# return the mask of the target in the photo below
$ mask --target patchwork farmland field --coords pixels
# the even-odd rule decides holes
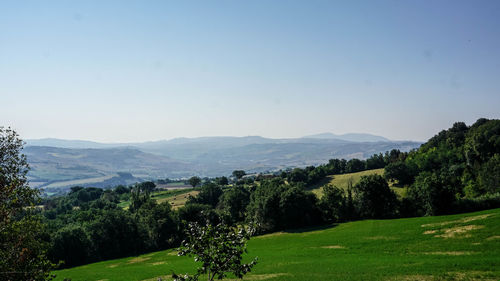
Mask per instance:
[[[247,259],[258,256],[259,261],[252,272],[245,276],[244,280],[482,280],[500,280],[500,209],[479,212],[447,216],[386,220],[369,220],[345,223],[316,229],[299,229],[254,237],[249,242]],[[179,273],[194,272],[195,264],[192,258],[176,256],[175,250],[167,250],[139,256],[101,262],[54,272],[57,276],[56,280],[63,280],[70,277],[72,281],[85,280],[156,280],[160,276],[167,281],[172,271]]]

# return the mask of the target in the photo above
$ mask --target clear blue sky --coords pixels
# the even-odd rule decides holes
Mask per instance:
[[[294,137],[323,132],[368,132],[394,139],[425,140],[459,120],[470,124],[479,117],[500,118],[500,1],[226,1],[15,1],[0,1],[0,125],[13,127],[25,138],[53,137],[102,141],[138,141],[216,135],[282,137]]]

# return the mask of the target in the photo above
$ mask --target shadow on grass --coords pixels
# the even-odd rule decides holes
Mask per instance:
[[[334,224],[329,224],[325,225],[308,227],[304,228],[290,229],[285,230],[282,232],[291,233],[301,233],[315,231],[323,230],[335,227],[339,225],[338,223],[332,223]]]
[[[319,188],[327,184],[332,180],[333,180],[334,176],[333,175],[329,175],[325,177],[318,182],[314,184],[307,186],[304,189],[307,191],[311,191]]]

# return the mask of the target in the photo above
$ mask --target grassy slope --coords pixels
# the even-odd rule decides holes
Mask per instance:
[[[249,242],[249,257],[259,256],[259,262],[251,273],[243,279],[250,280],[500,280],[500,208],[475,213],[447,216],[389,220],[369,220],[346,223],[333,227],[277,233],[252,238]],[[58,276],[57,280],[61,280],[65,277],[74,280],[155,280],[159,276],[167,276],[174,270],[179,273],[194,272],[194,263],[190,257],[177,257],[172,250],[167,250],[134,257],[102,262],[55,272]]]
[[[181,207],[183,207],[189,197],[189,196],[193,196],[197,195],[200,191],[197,191],[192,188],[186,188],[184,189],[178,189],[168,190],[154,191],[152,194],[152,198],[156,200],[158,203],[169,202],[174,210]],[[130,204],[130,200],[126,201],[122,201],[117,205],[122,208],[127,209]]]
[[[322,187],[328,184],[331,184],[340,188],[347,190],[349,182],[351,180],[353,185],[357,183],[360,180],[361,176],[376,174],[383,175],[384,170],[382,167],[381,169],[377,169],[364,171],[353,173],[342,174],[336,175],[329,175],[323,180],[319,183],[315,185],[307,188],[314,193],[319,197],[323,196],[322,195]]]
[[[154,198],[156,199],[158,203],[169,202],[174,210],[184,206],[190,196],[196,196],[199,192],[199,191],[191,189],[190,189],[183,192],[179,192],[172,195],[165,196],[164,194]]]

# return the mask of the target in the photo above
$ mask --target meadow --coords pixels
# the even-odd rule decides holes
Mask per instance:
[[[180,189],[161,190],[155,191],[151,194],[151,198],[157,201],[157,203],[169,202],[173,209],[177,209],[184,206],[190,196],[195,196],[200,192],[191,188],[178,188]],[[127,201],[122,201],[117,205],[122,208],[127,209],[130,204],[130,200],[125,200]]]
[[[243,280],[413,280],[500,280],[500,208],[466,214],[386,220],[368,220],[344,223],[320,228],[299,229],[275,233],[254,237],[249,241],[247,259],[257,256],[260,261]],[[170,280],[169,276],[174,271],[178,273],[194,272],[196,265],[191,257],[178,257],[174,249],[137,256],[101,262],[53,272],[57,275],[56,280],[63,280],[69,278],[74,281],[83,280],[157,280],[159,276],[164,280]]]
[[[320,198],[323,193],[322,187],[326,185],[330,184],[345,190],[346,190],[351,182],[353,186],[360,180],[362,176],[365,176],[374,174],[383,175],[385,169],[381,168],[382,169],[375,169],[352,173],[339,174],[335,175],[329,175],[327,176],[317,184],[309,187],[308,190],[312,191],[315,194]]]

